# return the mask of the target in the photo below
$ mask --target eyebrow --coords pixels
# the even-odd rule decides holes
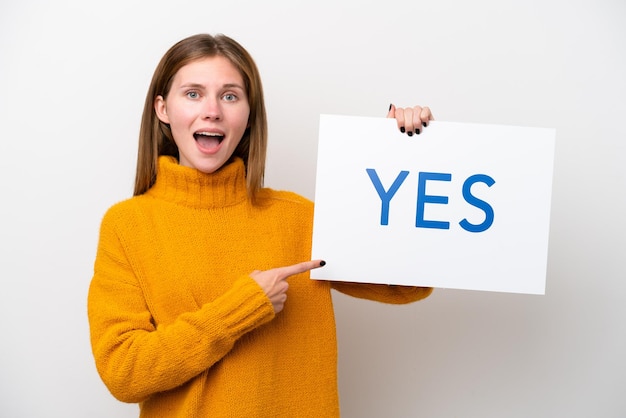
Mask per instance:
[[[179,88],[193,88],[204,89],[205,85],[198,83],[190,82],[192,83],[186,83],[180,86]],[[222,88],[237,88],[243,91],[245,91],[244,87],[236,83],[227,83],[223,85],[222,84]]]

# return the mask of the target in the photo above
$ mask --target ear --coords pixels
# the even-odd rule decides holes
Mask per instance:
[[[167,115],[166,107],[166,103],[164,99],[160,94],[155,100],[154,105],[155,112],[159,120],[164,123],[169,124],[169,119]]]

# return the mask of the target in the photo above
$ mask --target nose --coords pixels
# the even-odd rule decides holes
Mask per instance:
[[[203,119],[212,120],[220,120],[222,117],[222,113],[221,104],[218,99],[212,98],[207,97],[204,104],[202,111],[202,115]]]

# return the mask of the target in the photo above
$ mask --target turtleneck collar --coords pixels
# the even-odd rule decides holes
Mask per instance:
[[[190,167],[181,166],[175,158],[170,156],[159,156],[156,182],[145,194],[181,205],[197,208],[213,208],[229,206],[239,203],[247,199],[247,192],[245,174],[245,167],[242,159],[235,158],[212,174],[207,174]]]

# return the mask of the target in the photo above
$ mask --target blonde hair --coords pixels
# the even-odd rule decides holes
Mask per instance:
[[[179,158],[179,152],[174,140],[169,126],[159,120],[154,109],[155,101],[158,96],[167,97],[174,77],[178,70],[191,62],[208,57],[221,56],[227,58],[240,72],[244,82],[250,108],[249,125],[233,154],[243,159],[246,169],[246,178],[248,194],[252,202],[256,201],[258,191],[263,187],[267,142],[267,121],[262,86],[258,69],[250,54],[236,41],[224,35],[199,34],[184,39],[172,46],[163,57],[155,70],[145,101],[140,130],[134,196],[144,194],[155,183],[157,174],[157,161],[159,156],[168,155]]]

